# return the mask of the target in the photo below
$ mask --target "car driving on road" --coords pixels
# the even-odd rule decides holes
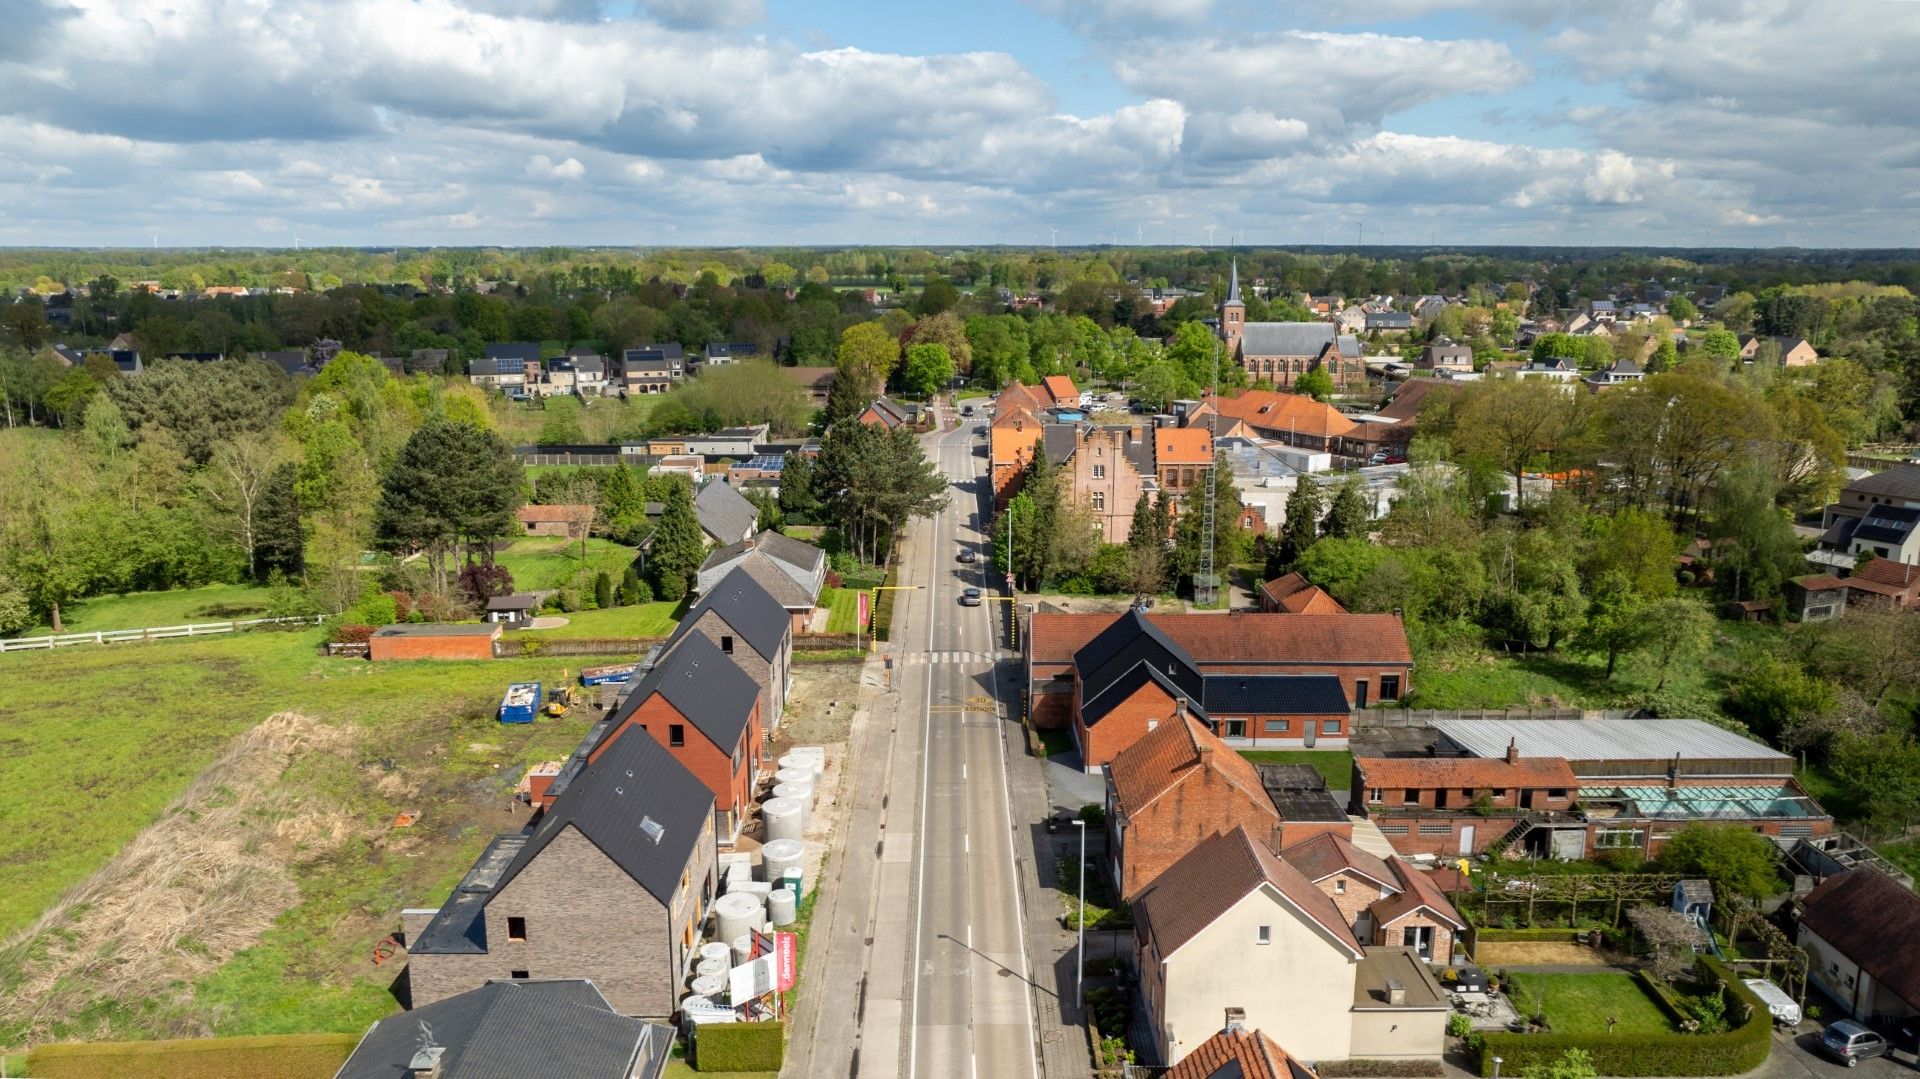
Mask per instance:
[[[972,564],[976,562],[978,557],[974,549],[970,547],[963,547],[960,551],[958,557],[958,561],[963,564]]]
[[[980,606],[982,602],[982,594],[980,589],[976,587],[967,587],[961,593],[959,602],[965,606]]]

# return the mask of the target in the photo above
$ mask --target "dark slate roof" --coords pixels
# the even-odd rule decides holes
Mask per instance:
[[[1920,507],[1910,507],[1883,504],[1871,506],[1853,531],[1853,539],[1857,540],[1904,545],[1920,520]]]
[[[503,373],[520,373],[524,371],[523,361],[512,358],[481,357],[469,361],[468,368],[470,376],[497,376]]]
[[[1078,426],[1070,423],[1051,423],[1043,426],[1042,430],[1044,451],[1049,465],[1055,467],[1062,465],[1072,457],[1078,445]]]
[[[526,845],[528,834],[523,832],[497,836],[491,841],[416,940],[407,942],[412,954],[485,954],[488,949],[483,913],[485,906],[506,871]]]
[[[491,980],[479,988],[375,1022],[337,1074],[335,1079],[410,1079],[414,1072],[410,1065],[426,1039],[441,1049],[440,1079],[511,1079],[534,1075],[578,1076],[584,1079],[654,1079],[662,1073],[671,1048],[672,1028],[618,1015],[591,981],[571,980]]]
[[[521,851],[502,875],[494,893],[505,887],[562,831],[574,827],[660,903],[669,904],[712,814],[715,800],[709,788],[651,737],[625,737],[615,740],[597,760],[580,772],[534,827]],[[649,820],[661,827],[657,841],[643,826]]]
[[[485,345],[483,355],[487,358],[496,360],[537,361],[541,358],[540,345],[536,342],[505,342]]]
[[[1875,495],[1903,499],[1920,499],[1920,463],[1903,463],[1846,484],[1847,492],[1865,495]]]
[[[787,610],[744,571],[736,569],[700,598],[680,621],[673,635],[669,637],[663,652],[670,654],[709,610],[716,614],[760,655],[769,660],[776,656],[790,633],[791,621]]]
[[[1244,306],[1240,291],[1237,269],[1237,259],[1231,263],[1229,287],[1224,306]]]
[[[275,350],[262,353],[260,358],[275,365],[289,376],[297,374],[309,366],[304,350]]]
[[[1114,621],[1074,654],[1074,664],[1081,687],[1083,722],[1091,724],[1147,682],[1148,674],[1137,669],[1144,663],[1156,680],[1172,687],[1167,691],[1198,703],[1203,682],[1192,657],[1135,607]]]
[[[1142,477],[1152,478],[1156,475],[1154,452],[1155,443],[1149,432],[1143,432],[1142,437],[1135,439],[1130,437],[1122,443],[1122,454]]]
[[[1331,675],[1289,674],[1220,674],[1207,674],[1203,680],[1201,703],[1208,713],[1216,716],[1236,714],[1348,714],[1350,707],[1338,677]]]
[[[1920,896],[1872,868],[1860,867],[1827,879],[1810,892],[1804,902],[1800,924],[1827,942],[1910,1005],[1920,1009]]]
[[[731,542],[750,533],[758,519],[758,510],[752,503],[726,483],[715,480],[705,484],[693,498],[695,511],[703,529],[725,542]]]
[[[1411,328],[1414,320],[1410,314],[1403,312],[1370,312],[1365,317],[1365,324],[1368,329],[1404,329]]]
[[[1195,716],[1211,726],[1212,721],[1182,682],[1156,668],[1147,660],[1142,658],[1104,683],[1099,695],[1083,698],[1081,721],[1088,726],[1094,725],[1107,714],[1131,698],[1140,689],[1151,682],[1175,700],[1186,700]]]
[[[744,672],[706,636],[695,633],[653,668],[620,702],[608,731],[613,731],[656,693],[663,697],[697,729],[723,751],[730,752],[740,742],[758,698],[759,688],[755,680]]]
[[[1326,322],[1252,322],[1246,324],[1242,339],[1242,353],[1251,356],[1317,357],[1338,335],[1336,325]]]
[[[502,596],[490,597],[485,606],[486,611],[529,611],[537,607],[542,600],[539,594],[526,592],[520,592]]]

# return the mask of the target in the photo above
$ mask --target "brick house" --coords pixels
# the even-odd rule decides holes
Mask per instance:
[[[1349,812],[1371,816],[1394,848],[1404,854],[1468,855],[1481,853],[1529,812],[1565,812],[1577,799],[1579,782],[1565,760],[1557,758],[1522,758],[1511,744],[1504,758],[1354,758]]]
[[[368,642],[370,660],[378,661],[430,659],[449,660],[493,659],[494,645],[501,635],[502,627],[498,624],[450,624],[416,623],[384,626],[375,630]]]
[[[1163,497],[1177,497],[1190,489],[1201,485],[1208,469],[1215,464],[1211,435],[1202,427],[1156,428],[1153,433],[1154,473]]]
[[[1229,1020],[1224,1028],[1196,1047],[1166,1073],[1163,1079],[1318,1079],[1317,1073],[1293,1058],[1275,1040],[1258,1030],[1248,1030],[1240,1020]]]
[[[724,546],[750,539],[757,529],[759,510],[752,502],[727,483],[715,481],[700,485],[696,478],[698,490],[693,499],[695,512],[705,537],[716,546]]]
[[[1920,566],[1877,558],[1856,566],[1846,581],[1848,603],[1857,606],[1883,605],[1898,610],[1920,610]]]
[[[1161,723],[1192,713],[1231,740],[1345,745],[1351,708],[1337,678],[1328,674],[1203,671],[1193,656],[1137,608],[1127,611],[1074,655],[1073,731],[1087,769],[1096,770]]]
[[[622,737],[596,761],[569,775],[552,806],[523,832],[495,837],[441,908],[403,913],[413,1006],[429,1005],[497,979],[583,978],[591,980],[620,1014],[650,1018],[672,1016],[716,883],[717,856],[712,792],[652,738]]]
[[[1232,397],[1207,396],[1189,415],[1188,426],[1200,425],[1210,413],[1219,415],[1222,435],[1233,433],[1232,424],[1244,425],[1248,435],[1316,452],[1346,453],[1350,439],[1362,425],[1332,407],[1309,396],[1268,390],[1245,390]]]
[[[1271,614],[1236,612],[1228,614],[1147,614],[1144,620],[1163,631],[1202,672],[1245,674],[1322,674],[1337,677],[1342,692],[1355,708],[1400,698],[1409,689],[1413,663],[1400,618],[1390,614]],[[1124,616],[1107,613],[1071,613],[1042,608],[1032,612],[1026,636],[1029,707],[1036,725],[1045,728],[1072,727],[1078,682],[1076,653]],[[1250,748],[1312,747],[1327,737],[1345,739],[1345,722],[1334,731],[1276,719],[1276,727],[1248,723],[1245,733]],[[1223,734],[1240,738],[1232,729],[1223,728]]]
[[[996,406],[996,415],[988,433],[990,462],[990,473],[996,508],[1002,508],[1018,493],[1042,443],[1046,425],[1038,413],[1019,405]],[[1019,388],[1017,382],[1010,389]]]
[[[1064,428],[1075,439],[1065,469],[1072,499],[1089,508],[1100,528],[1103,543],[1125,543],[1131,527],[1133,511],[1141,492],[1150,487],[1154,469],[1153,449],[1139,428],[1114,427],[1082,428],[1068,426]],[[1064,425],[1050,425],[1045,429],[1049,441],[1055,428]]]
[[[1309,582],[1299,573],[1291,572],[1263,584],[1256,595],[1260,611],[1270,613],[1307,614],[1346,614],[1345,608],[1323,590]]]
[[[1078,407],[1080,393],[1070,377],[1064,375],[1051,375],[1042,377],[1040,391],[1045,394],[1050,404],[1055,406]]]
[[[721,845],[731,845],[737,838],[751,804],[761,765],[765,733],[760,722],[758,685],[706,637],[695,633],[659,663],[623,697],[607,723],[605,734],[588,754],[589,765],[604,755],[617,740],[635,730],[658,741],[678,761],[705,784],[713,795],[716,832]]]
[[[563,537],[576,540],[585,536],[596,513],[595,507],[584,505],[540,505],[528,504],[520,507],[515,513],[525,536]]]
[[[1204,838],[1243,826],[1264,840],[1282,823],[1255,767],[1190,715],[1157,727],[1106,765],[1106,804],[1111,873],[1124,899],[1130,900]]]
[[[679,384],[689,370],[683,346],[676,341],[624,349],[615,368],[612,383],[621,396],[666,393]]]
[[[700,598],[686,613],[662,648],[659,662],[663,662],[691,635],[703,635],[755,682],[759,693],[759,714],[768,734],[778,728],[791,683],[792,645],[791,619],[786,609],[742,569],[736,568]]]
[[[826,578],[826,559],[823,549],[786,537],[775,530],[758,531],[750,540],[714,549],[697,571],[694,590],[697,595],[708,591],[736,569],[743,569],[789,612],[793,634],[806,633]]]
[[[1451,962],[1455,943],[1467,925],[1431,877],[1397,856],[1384,860],[1355,846],[1338,833],[1324,833],[1280,849],[1279,856],[1299,870],[1335,904],[1363,944],[1412,948],[1422,959],[1444,965]]]

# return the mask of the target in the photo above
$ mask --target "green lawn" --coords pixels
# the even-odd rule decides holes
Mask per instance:
[[[1555,1034],[1608,1034],[1607,1018],[1618,1019],[1611,1036],[1626,1037],[1644,1033],[1667,1033],[1674,1029],[1663,1010],[1626,973],[1606,972],[1571,974],[1546,974],[1520,972],[1511,975],[1509,991],[1523,1015],[1530,1016],[1543,1006],[1549,1025]]]
[[[33,793],[0,806],[0,860],[9,884],[0,890],[0,939],[24,929],[63,891],[87,878],[160,813],[241,732],[277,711],[292,710],[322,721],[362,728],[352,759],[319,752],[298,758],[283,778],[288,787],[380,830],[399,808],[422,809],[427,817],[398,844],[356,842],[337,857],[295,870],[298,901],[261,940],[197,983],[154,1001],[103,1001],[65,1030],[74,1037],[156,1037],[202,1023],[220,1035],[359,1030],[394,1006],[386,987],[393,970],[374,968],[366,958],[402,906],[435,903],[504,820],[499,809],[504,790],[529,762],[565,755],[586,729],[584,716],[512,728],[492,721],[494,705],[507,682],[530,679],[552,682],[577,659],[372,664],[317,655],[323,632],[312,629],[0,655],[0,786]],[[19,950],[0,955],[0,988],[18,976]],[[410,790],[384,783],[390,768],[412,777]],[[78,987],[85,993],[106,992],[104,982]]]
[[[263,617],[268,613],[274,594],[271,589],[245,584],[221,584],[192,589],[96,596],[70,604],[62,610],[65,633],[146,628]],[[25,634],[29,636],[52,633],[51,625],[43,624]]]
[[[1887,843],[1876,846],[1875,851],[1908,873],[1920,880],[1920,840],[1907,840],[1907,841]]]
[[[1330,789],[1347,790],[1352,778],[1352,753],[1346,750],[1243,750],[1241,755],[1254,763],[1305,764],[1313,766],[1325,779]]]
[[[567,625],[556,629],[514,631],[506,635],[506,639],[631,638],[664,637],[671,633],[686,605],[685,601],[677,602],[656,601],[637,605],[568,613],[560,616],[567,619]]]
[[[582,542],[555,537],[524,537],[516,539],[503,551],[496,555],[496,561],[512,573],[516,590],[524,591],[556,589],[568,583],[584,568],[590,572],[607,571],[617,585],[626,568],[634,562],[635,552],[632,547],[593,537],[584,542],[584,559]],[[585,583],[591,587],[590,577]]]
[[[840,588],[830,588],[823,590],[821,600],[830,610],[826,632],[832,634],[845,634],[858,632],[858,592],[852,589]]]

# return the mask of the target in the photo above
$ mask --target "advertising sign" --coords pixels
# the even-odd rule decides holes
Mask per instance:
[[[732,968],[729,973],[729,999],[736,1007],[750,1000],[758,998],[774,991],[776,975],[776,956],[769,954],[750,960],[746,963]]]
[[[793,986],[797,977],[797,935],[792,933],[776,933],[776,981],[778,990],[787,990]]]

